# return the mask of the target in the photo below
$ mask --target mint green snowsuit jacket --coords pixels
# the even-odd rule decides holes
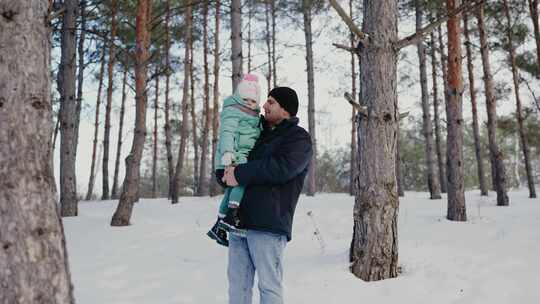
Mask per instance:
[[[220,116],[219,141],[214,160],[216,169],[222,169],[225,167],[221,162],[222,155],[226,152],[234,152],[233,164],[242,164],[247,162],[247,156],[253,147],[261,132],[260,119],[259,115],[260,111],[259,105],[255,110],[247,106],[242,98],[236,94],[228,97],[224,100]]]

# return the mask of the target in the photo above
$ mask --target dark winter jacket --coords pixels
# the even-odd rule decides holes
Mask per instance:
[[[239,184],[246,187],[244,195],[240,205],[240,218],[243,226],[247,229],[266,231],[284,235],[290,240],[295,209],[304,181],[312,155],[311,137],[304,129],[298,126],[298,118],[294,117],[280,123],[272,130],[262,118],[263,130],[248,158],[248,162],[237,166],[235,170],[235,177]]]

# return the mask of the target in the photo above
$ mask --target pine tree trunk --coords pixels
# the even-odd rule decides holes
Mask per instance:
[[[463,122],[462,111],[462,96],[463,92],[461,47],[459,15],[451,18],[447,21],[448,35],[448,92],[447,90],[448,100],[446,106],[447,128],[447,160],[448,200],[447,219],[454,221],[467,221],[464,191],[463,146],[463,135],[462,126]],[[447,0],[447,10],[451,11],[459,7],[461,0]]]
[[[127,63],[124,65],[124,69],[122,87],[122,92],[120,112],[120,117],[118,135],[116,154],[114,174],[113,180],[113,184],[111,194],[112,199],[118,199],[118,180],[120,160],[121,154],[123,126],[125,110],[126,90],[127,78],[128,68]]]
[[[0,159],[2,163],[0,173],[0,303],[15,303],[28,304],[35,303],[68,304],[75,303],[65,243],[64,231],[57,204],[56,188],[53,170],[53,158],[50,143],[53,125],[52,118],[50,66],[50,29],[44,19],[47,15],[48,1],[36,1],[21,0],[10,2],[1,2],[0,9],[0,89]],[[66,14],[71,15],[65,19],[75,18],[76,2],[75,7],[67,6]],[[73,52],[69,61],[74,60],[74,44],[72,40]],[[75,110],[75,98],[71,95],[71,102]],[[74,68],[64,65],[65,70]],[[76,94],[73,87],[71,94]]]
[[[171,142],[172,137],[171,133],[170,116],[169,118],[170,102],[169,96],[170,88],[170,78],[172,71],[170,61],[170,21],[171,17],[170,0],[166,0],[165,34],[165,63],[166,67],[165,92],[165,105],[164,109],[165,121],[164,129],[165,137],[165,143],[167,159],[167,164],[169,181],[168,186],[168,197],[172,199],[172,191],[174,187],[174,163]]]
[[[219,69],[219,38],[220,16],[220,0],[216,0],[215,3],[216,8],[215,17],[214,49],[214,60],[213,75],[214,79],[213,92],[213,104],[212,127],[212,172],[216,171],[215,170],[215,165],[214,158],[216,154],[217,145],[218,141],[219,125]],[[219,190],[218,185],[216,180],[212,177],[212,181],[210,185],[210,195],[212,196],[217,194]]]
[[[393,44],[397,39],[398,10],[396,1],[364,1],[363,31],[370,34],[369,43],[359,50],[361,66],[360,72],[361,102],[367,106],[368,116],[359,115],[358,132],[358,168],[357,191],[354,209],[354,233],[351,268],[354,275],[366,281],[372,281],[396,277],[398,273],[398,242],[397,229],[398,199],[395,170],[395,164],[397,133],[397,126],[399,119],[396,88],[397,54]]]
[[[155,91],[154,108],[154,119],[153,142],[153,149],[152,172],[152,198],[158,198],[157,181],[157,170],[158,148],[158,109],[159,101],[158,103],[159,97],[159,76],[157,76],[159,68],[157,66],[156,69]]]
[[[241,10],[241,0],[231,0],[231,50],[232,72],[232,87],[234,92],[238,84],[241,80],[243,71],[242,65],[243,61],[242,52],[242,33]]]
[[[489,148],[493,187],[497,193],[497,206],[508,206],[509,200],[506,189],[507,185],[506,172],[503,160],[503,155],[499,148],[496,137],[497,125],[496,103],[493,79],[491,70],[486,30],[484,22],[484,10],[482,3],[476,11],[476,15],[478,24],[478,28],[483,69],[484,78],[484,84],[486,99],[487,121]]]
[[[270,2],[273,0],[266,0],[265,3],[265,39],[267,51],[267,58],[268,72],[266,76],[267,82],[267,87],[270,89],[272,86],[272,56],[271,43],[270,38],[271,40],[270,25],[270,9],[271,11]]]
[[[405,196],[404,195],[403,179],[402,175],[401,166],[400,147],[401,139],[400,127],[400,123],[398,123],[397,126],[397,131],[396,154],[396,159],[395,163],[396,169],[396,178],[397,182],[398,194],[401,197]]]
[[[58,133],[59,133],[60,125],[60,114],[59,112],[56,116],[56,120],[54,129],[53,134],[52,145],[52,149],[51,149],[54,153],[55,147],[55,145]]]
[[[534,35],[535,39],[537,56],[538,73],[537,78],[540,78],[540,28],[539,23],[538,0],[528,0],[529,7],[530,11],[530,15],[532,20],[533,26]]]
[[[194,80],[193,57],[193,44],[191,44],[190,52],[191,62],[189,74],[190,82],[189,80],[190,86],[190,103],[189,110],[191,114],[192,137],[192,141],[194,150],[193,171],[193,186],[194,194],[198,193],[200,183],[199,174],[199,161],[200,157],[199,150],[199,139],[197,131],[197,120],[194,94],[195,90]],[[185,151],[183,155],[190,155],[189,151]]]
[[[424,42],[420,41],[417,45],[417,52],[419,59],[419,66],[420,78],[421,94],[423,118],[423,132],[425,140],[425,151],[426,171],[426,175],[428,186],[430,193],[430,199],[439,199],[441,198],[439,181],[437,179],[435,170],[434,159],[435,158],[433,148],[433,130],[430,112],[429,97],[427,84],[426,57],[426,52]],[[415,0],[416,22],[416,30],[419,31],[422,27],[423,18],[421,5],[419,0]]]
[[[182,177],[184,161],[184,156],[186,148],[186,143],[188,136],[188,115],[190,95],[189,93],[191,64],[190,49],[192,46],[192,15],[191,0],[186,3],[188,7],[185,11],[186,28],[185,31],[186,35],[185,42],[184,75],[182,105],[182,120],[180,145],[178,155],[178,159],[175,171],[174,183],[172,199],[171,203],[174,204],[178,203],[179,194],[182,188]]]
[[[114,72],[115,56],[116,58],[114,40],[116,36],[117,29],[116,18],[117,3],[116,0],[111,0],[111,32],[109,40],[109,58],[107,71],[108,73],[108,80],[107,97],[104,128],[103,147],[102,178],[102,200],[106,200],[110,198],[109,193],[109,167],[108,163],[109,157],[109,143],[111,124],[111,119],[112,97],[113,91]]]
[[[251,73],[252,69],[252,24],[253,6],[253,2],[249,1],[248,0],[247,6],[248,4],[248,26],[247,24],[248,29],[247,46],[248,52],[247,59],[248,61],[247,66],[248,64],[247,71],[249,73]],[[205,22],[207,22],[207,19],[205,19]]]
[[[477,111],[476,92],[474,77],[474,70],[471,46],[468,24],[468,19],[467,14],[463,14],[464,32],[465,38],[465,42],[467,58],[467,63],[469,83],[469,87],[471,98],[472,117],[473,121],[472,123],[475,146],[475,152],[477,163],[477,167],[478,177],[480,186],[481,196],[488,196],[488,190],[485,178],[482,154],[481,150],[481,146]]]
[[[317,155],[317,149],[315,125],[315,115],[314,76],[312,31],[311,27],[312,17],[311,12],[312,4],[311,0],[303,0],[303,7],[304,29],[306,45],[307,82],[308,86],[308,126],[311,137],[313,149],[313,155],[309,167],[307,185],[307,196],[314,196],[316,192],[316,177]]]
[[[147,78],[147,74],[149,54],[148,50],[150,41],[149,20],[151,16],[151,0],[139,0],[137,6],[136,29],[135,75],[136,107],[135,126],[132,147],[130,153],[126,158],[126,173],[119,202],[111,221],[111,226],[124,226],[129,225],[134,203],[138,201],[139,197],[140,166],[146,135]]]
[[[78,0],[68,0],[64,2],[65,10],[63,16],[61,42],[61,60],[58,75],[58,87],[60,95],[60,110],[59,117],[61,124],[60,130],[61,134],[60,157],[60,203],[62,216],[77,216],[78,210],[76,171],[77,137],[76,130],[77,107],[76,92],[76,22],[78,6]]]
[[[354,186],[355,180],[357,173],[357,166],[356,157],[357,153],[356,128],[356,112],[354,107],[352,107],[351,120],[352,125],[351,128],[351,141],[350,164],[350,170],[349,191],[350,195],[355,195]],[[357,76],[355,66],[355,55],[351,52],[351,93],[354,99],[357,95]],[[353,17],[353,1],[349,0],[349,13],[352,19]],[[350,46],[354,48],[354,33],[350,32]]]
[[[277,65],[276,50],[276,15],[275,0],[270,0],[271,7],[272,27],[271,42],[272,40],[272,73],[273,87],[277,87],[277,74],[276,69]]]
[[[513,43],[512,23],[508,5],[508,0],[503,0],[504,13],[507,23],[506,29],[509,48],[509,56],[513,78],[514,90],[516,101],[516,115],[518,123],[518,128],[523,156],[523,160],[525,164],[528,185],[529,193],[529,198],[536,198],[536,193],[533,174],[530,159],[530,153],[527,135],[524,130],[523,121],[521,101],[519,87],[520,77],[516,65],[516,60],[515,49]]]
[[[105,50],[102,50],[101,63],[99,75],[99,80],[97,96],[96,103],[95,120],[94,127],[94,135],[92,153],[91,167],[90,171],[90,175],[87,192],[85,200],[91,200],[93,195],[93,190],[95,179],[96,152],[98,140],[99,120],[99,115],[101,103],[101,94],[103,85],[103,81],[105,62]]]
[[[82,106],[83,96],[84,71],[85,67],[85,57],[84,50],[86,30],[86,11],[87,1],[80,1],[79,5],[80,9],[80,14],[81,18],[80,25],[80,30],[78,42],[78,63],[77,86],[77,100],[76,119],[75,123],[76,145],[78,145],[79,133],[80,119]]]
[[[447,193],[448,183],[447,181],[445,155],[444,150],[442,145],[443,137],[442,131],[440,125],[441,121],[439,109],[439,99],[434,97],[434,122],[435,126],[436,148],[437,157],[438,161],[440,184],[442,193]],[[446,62],[447,58],[443,42],[441,25],[438,28],[438,39],[439,43],[438,45],[439,51],[441,58],[441,66],[443,86],[443,97],[446,104],[448,102],[447,87],[447,73]]]
[[[208,160],[209,135],[210,127],[210,113],[209,80],[208,57],[208,0],[204,1],[203,14],[203,43],[204,55],[203,59],[204,71],[204,110],[203,108],[204,116],[204,126],[202,132],[202,145],[200,161],[200,166],[198,194],[200,196],[205,196],[209,194]]]

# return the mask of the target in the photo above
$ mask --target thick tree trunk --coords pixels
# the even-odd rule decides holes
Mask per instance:
[[[396,1],[364,1],[363,32],[370,33],[370,40],[360,51],[361,68],[360,73],[361,100],[367,107],[368,115],[359,116],[358,133],[358,158],[359,177],[357,181],[357,191],[354,209],[354,233],[351,268],[354,275],[366,281],[379,280],[398,276],[398,242],[397,229],[398,199],[395,170],[395,164],[398,118],[396,85],[397,55],[393,45],[397,40],[397,21],[398,13]]]
[[[174,187],[174,163],[171,142],[172,135],[171,134],[171,129],[169,113],[170,107],[170,101],[169,97],[170,87],[170,78],[172,71],[170,61],[170,21],[171,17],[170,6],[170,0],[166,0],[165,34],[165,63],[166,67],[165,92],[165,104],[164,109],[165,123],[164,127],[165,139],[165,143],[167,159],[167,165],[169,181],[168,186],[168,197],[172,199],[172,191]]]
[[[438,163],[439,174],[441,189],[441,193],[447,193],[447,183],[445,155],[444,150],[442,145],[443,137],[441,126],[440,127],[441,121],[439,109],[439,100],[435,91],[436,86],[434,86],[434,119],[435,129],[436,151]],[[441,25],[438,28],[438,45],[439,51],[441,58],[441,66],[443,86],[443,99],[446,103],[448,102],[447,89],[447,75],[446,62],[447,58],[443,42]]]
[[[450,18],[447,23],[448,35],[448,91],[446,92],[448,99],[446,106],[447,128],[447,160],[448,200],[447,219],[454,221],[466,221],[466,209],[464,192],[463,145],[463,135],[462,126],[463,122],[462,113],[462,96],[463,92],[462,75],[461,41],[460,36],[460,15]],[[447,10],[452,11],[460,5],[461,0],[447,0]]]
[[[148,48],[150,40],[149,21],[151,14],[151,0],[139,0],[137,6],[136,29],[135,75],[136,107],[135,126],[132,147],[130,153],[126,158],[126,173],[118,206],[111,220],[111,226],[124,226],[129,225],[130,220],[134,203],[138,201],[139,197],[140,166],[146,135],[147,77],[147,68],[149,56]]]
[[[200,161],[200,168],[199,179],[198,196],[204,196],[208,195],[209,191],[208,161],[209,134],[210,128],[210,116],[209,109],[210,111],[209,82],[208,55],[208,0],[204,1],[203,14],[203,45],[204,55],[203,59],[204,73],[204,106],[203,110],[204,114],[204,126],[202,132],[202,145]]]
[[[157,170],[158,148],[158,126],[159,90],[159,77],[160,76],[156,76],[155,85],[154,113],[154,119],[153,142],[153,149],[152,172],[152,198],[158,198],[157,181]],[[156,67],[156,74],[157,75],[158,71],[158,67]]]
[[[117,6],[117,0],[111,0],[111,32],[109,40],[109,58],[107,70],[108,74],[108,80],[107,97],[104,126],[103,149],[102,178],[102,200],[106,200],[109,199],[109,159],[109,143],[111,124],[110,119],[111,121],[112,96],[113,92],[114,70],[115,58],[116,60],[114,40],[116,36],[117,28],[116,16]]]
[[[536,198],[536,193],[533,174],[530,159],[530,154],[527,136],[524,129],[520,94],[519,87],[520,77],[516,65],[516,60],[515,49],[513,43],[512,23],[508,5],[508,0],[503,0],[504,12],[507,24],[506,29],[507,36],[509,47],[509,57],[513,78],[514,90],[516,101],[516,115],[518,124],[518,128],[523,156],[523,160],[525,164],[528,185],[529,193],[529,198]]]
[[[484,12],[483,5],[480,5],[476,12],[480,42],[484,79],[484,84],[486,99],[487,123],[490,158],[493,186],[497,194],[497,206],[507,206],[509,203],[506,186],[506,172],[503,160],[503,156],[498,146],[496,137],[497,123],[496,104],[493,78],[491,70],[486,30],[484,22]]]
[[[465,42],[467,58],[467,63],[469,83],[469,89],[471,97],[472,119],[473,119],[472,123],[475,146],[475,152],[477,163],[477,170],[480,187],[481,195],[486,197],[488,194],[488,190],[485,177],[484,170],[482,154],[481,149],[481,143],[479,129],[477,109],[476,94],[473,60],[471,46],[468,24],[468,19],[467,14],[463,14],[464,32],[465,38]]]
[[[193,169],[193,186],[194,194],[198,194],[199,182],[200,184],[199,173],[199,161],[200,157],[199,150],[199,139],[197,131],[197,121],[194,92],[195,93],[194,77],[193,60],[193,44],[191,44],[190,51],[191,62],[189,74],[190,92],[189,96],[190,100],[190,104],[189,108],[191,115],[191,121],[192,141],[194,150]],[[185,154],[189,156],[189,151],[186,151]]]
[[[118,180],[120,160],[121,154],[123,126],[125,110],[126,90],[127,78],[128,68],[126,63],[124,69],[122,87],[122,92],[120,112],[120,117],[118,134],[116,154],[114,174],[113,180],[113,184],[111,194],[112,199],[118,199]]]
[[[315,124],[315,114],[314,77],[313,52],[312,27],[311,29],[312,17],[311,13],[312,5],[311,0],[303,0],[303,8],[304,28],[306,48],[307,79],[308,89],[308,127],[312,142],[313,152],[309,167],[307,185],[307,196],[313,196],[316,192],[316,177],[317,155],[317,146]]]
[[[212,127],[212,172],[216,171],[215,170],[215,165],[214,158],[216,154],[217,145],[218,141],[219,125],[219,58],[219,39],[220,17],[220,0],[216,0],[215,3],[216,8],[215,17],[214,49],[214,58],[213,75],[214,79],[213,90],[213,104]],[[216,181],[212,173],[212,181],[210,185],[210,195],[216,195],[219,190],[219,186]]]
[[[96,152],[97,148],[98,139],[99,121],[99,117],[101,102],[101,94],[103,85],[103,81],[105,62],[105,50],[102,50],[101,63],[99,75],[99,80],[97,96],[96,103],[95,117],[94,130],[94,135],[92,153],[91,167],[90,172],[90,176],[86,195],[85,200],[91,200],[93,195],[93,190],[95,179]]]
[[[433,149],[433,130],[430,112],[429,97],[427,84],[426,57],[426,52],[424,42],[421,40],[417,45],[417,51],[419,62],[420,81],[423,118],[423,132],[425,140],[426,177],[430,194],[430,199],[440,199],[441,197],[439,181],[437,179],[435,169],[434,159],[435,157]],[[423,20],[422,10],[423,8],[420,3],[420,0],[415,0],[416,22],[416,29],[417,31],[421,29]]]
[[[528,0],[529,7],[531,19],[532,19],[534,35],[535,38],[537,57],[538,73],[537,78],[540,78],[540,28],[539,23],[538,0]]]
[[[59,117],[61,124],[60,130],[61,134],[60,157],[60,203],[62,216],[77,216],[78,210],[76,171],[77,137],[76,128],[77,112],[76,87],[76,22],[78,6],[78,0],[68,0],[64,2],[64,9],[61,42],[61,60],[58,75],[58,87],[60,95],[60,112]]]
[[[400,147],[401,138],[400,133],[400,123],[398,123],[397,126],[397,132],[396,155],[396,159],[395,163],[396,169],[396,177],[398,192],[399,197],[404,197],[403,177],[402,176],[401,166]]]
[[[242,50],[242,33],[241,10],[241,0],[231,0],[231,50],[232,72],[232,87],[234,92],[238,84],[242,78],[243,69],[242,65],[243,61]]]
[[[50,62],[50,30],[45,20],[49,2],[44,0],[38,1],[20,0],[3,2],[0,7],[0,89],[0,159],[2,164],[0,170],[0,303],[15,303],[26,304],[39,303],[64,304],[75,303],[68,262],[63,227],[57,206],[56,188],[53,172],[53,159],[50,144],[52,130]],[[71,10],[69,18],[74,18],[75,13]],[[70,100],[75,109],[74,95]],[[64,69],[74,69],[65,65]]]
[[[178,203],[179,194],[182,188],[182,177],[184,161],[184,157],[188,135],[188,115],[190,95],[189,93],[191,64],[190,51],[192,43],[192,15],[191,0],[187,0],[188,7],[185,11],[186,28],[185,31],[186,35],[185,46],[184,71],[183,93],[182,102],[182,123],[180,144],[178,154],[178,159],[175,171],[174,183],[172,199],[171,203],[174,204]]]
[[[350,195],[355,195],[354,187],[355,181],[357,174],[357,145],[356,136],[357,138],[356,129],[357,129],[356,122],[356,112],[354,107],[352,107],[351,120],[351,137],[350,166],[350,170],[349,191]],[[351,52],[351,93],[354,99],[357,95],[357,77],[355,65],[355,54]],[[349,13],[352,19],[353,17],[353,0],[349,0]],[[350,34],[350,45],[353,49],[355,47],[354,40],[354,34],[352,31]]]

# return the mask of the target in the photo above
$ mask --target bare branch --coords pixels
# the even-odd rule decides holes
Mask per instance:
[[[344,98],[352,105],[354,109],[365,116],[368,116],[367,109],[365,106],[362,106],[354,100],[350,93],[346,92],[344,94]]]
[[[356,49],[352,47],[340,44],[335,43],[331,44],[337,48],[342,49],[343,49],[347,51],[352,53],[356,53]]]
[[[434,30],[440,25],[445,22],[449,19],[465,11],[469,11],[475,8],[486,0],[474,0],[472,1],[468,1],[466,2],[456,9],[449,13],[445,16],[431,23],[419,30],[415,33],[400,40],[396,44],[396,49],[399,50],[410,45],[417,43],[424,38],[424,35],[428,34]]]
[[[353,33],[357,35],[360,40],[364,40],[368,38],[368,35],[364,33],[355,25],[350,16],[348,16],[346,12],[343,9],[337,2],[336,0],[329,0],[329,1],[331,5],[336,11],[341,18],[346,24]]]

